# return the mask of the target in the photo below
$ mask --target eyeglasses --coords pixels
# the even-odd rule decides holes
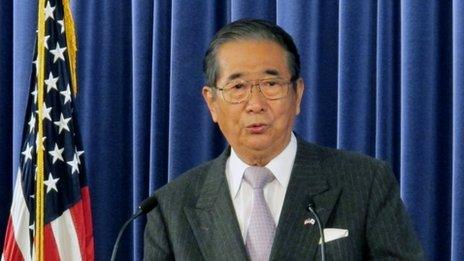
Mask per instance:
[[[275,100],[283,98],[288,95],[289,86],[294,82],[276,78],[270,79],[265,79],[249,81],[240,80],[232,81],[225,84],[223,88],[215,87],[218,90],[222,91],[222,95],[224,100],[230,103],[236,104],[241,103],[247,100],[251,97],[253,86],[257,86],[262,94],[265,98],[271,100]]]

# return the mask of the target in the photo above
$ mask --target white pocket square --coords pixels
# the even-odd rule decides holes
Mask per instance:
[[[330,228],[326,228],[325,230],[324,228],[324,233],[325,243],[338,239],[346,237],[348,237],[349,233],[350,232],[346,229]],[[322,241],[322,240],[320,238],[319,243],[320,245]]]

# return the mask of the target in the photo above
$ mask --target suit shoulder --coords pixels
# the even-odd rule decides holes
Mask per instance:
[[[321,168],[333,184],[347,183],[351,183],[356,180],[356,182],[364,186],[370,186],[374,179],[394,181],[395,177],[389,165],[384,161],[356,152],[337,149],[322,146],[310,143],[301,142],[297,145],[301,146],[301,151],[298,147],[298,151],[302,153],[304,158],[317,158],[317,160],[312,162],[318,162]]]
[[[388,164],[384,161],[377,159],[373,157],[362,154],[358,152],[332,148],[306,142],[299,142],[302,147],[302,151],[310,151],[320,157],[320,162],[325,165],[331,165],[340,167],[347,166],[355,166],[358,168],[365,168],[369,169],[376,168],[388,168]]]
[[[208,171],[212,164],[212,161],[208,161],[189,170],[188,170],[156,191],[155,193],[158,199],[161,200],[165,198],[171,198],[169,199],[178,198],[182,198],[178,196],[183,194],[181,193],[193,193],[197,191],[202,183]]]
[[[161,206],[166,205],[174,206],[187,205],[195,205],[198,197],[201,192],[204,182],[212,168],[216,168],[223,163],[225,157],[223,152],[218,158],[203,163],[185,172],[156,191],[155,194],[158,201]]]

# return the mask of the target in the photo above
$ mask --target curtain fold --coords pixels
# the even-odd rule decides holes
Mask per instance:
[[[217,155],[225,148],[226,142],[211,119],[201,94],[203,83],[202,59],[211,38],[217,30],[230,21],[248,17],[268,19],[276,22],[292,35],[300,51],[305,91],[302,107],[295,129],[299,136],[322,145],[357,151],[385,160],[392,165],[401,187],[401,194],[429,259],[434,260],[464,260],[464,252],[464,120],[464,1],[414,0],[409,1],[277,0],[136,1],[132,0],[110,1],[72,1],[78,41],[78,79],[79,91],[76,103],[84,146],[93,212],[96,259],[108,259],[119,227],[136,209],[140,201],[188,169]],[[3,236],[17,166],[31,69],[36,23],[36,3],[24,0],[14,0],[0,6],[0,145],[0,201],[0,240]],[[146,219],[141,217],[126,231],[119,253],[121,260],[141,260],[143,255],[143,230]]]
[[[134,210],[134,194],[139,194],[133,188],[134,178],[144,174],[133,172],[134,155],[132,146],[134,137],[140,133],[133,135],[132,128],[134,122],[132,61],[133,47],[138,45],[132,40],[132,9],[130,1],[96,1],[73,1],[73,12],[76,23],[78,46],[78,77],[79,91],[76,101],[86,159],[87,173],[92,203],[95,243],[95,253],[98,259],[107,259],[111,254],[113,244],[119,228]],[[133,230],[127,230],[125,236],[125,240],[120,249],[121,256],[125,259],[132,259],[133,241],[129,240],[132,236]],[[142,188],[144,182],[138,185]]]
[[[213,133],[214,129],[208,116],[207,108],[203,101],[201,90],[204,83],[202,76],[202,58],[209,40],[216,31],[226,23],[226,13],[217,13],[223,6],[217,4],[215,0],[201,1],[197,2],[185,0],[186,1],[173,1],[172,6],[170,80],[169,88],[170,92],[169,101],[169,125],[168,174],[169,181],[186,170],[213,156],[215,152],[222,150],[223,142],[215,143],[217,136]],[[212,144],[215,148],[218,144],[221,149],[211,152]],[[182,17],[187,14],[189,15],[183,19],[176,19],[176,17]]]
[[[151,79],[150,83],[151,95],[145,98],[150,99],[150,137],[148,144],[150,148],[149,153],[149,172],[145,174],[156,174],[154,175],[149,175],[149,191],[153,191],[167,183],[168,178],[166,174],[168,170],[169,123],[169,96],[170,90],[169,86],[170,70],[170,56],[171,50],[170,45],[171,25],[171,4],[167,1],[154,1],[152,32],[153,36],[152,47],[152,53],[150,57],[151,61]],[[164,88],[155,88],[152,86],[164,86]]]
[[[452,64],[453,67],[452,72],[453,80],[452,97],[453,95],[452,104],[453,111],[452,124],[452,182],[451,189],[452,193],[451,212],[451,260],[458,260],[464,258],[464,247],[462,243],[464,240],[464,186],[464,98],[464,15],[464,2],[456,0],[452,4],[452,26],[453,30],[452,35],[452,51],[453,55]]]
[[[423,243],[430,256],[436,258],[449,259],[451,247],[451,229],[452,175],[452,94],[452,6],[450,2],[436,1],[410,1],[402,2],[401,11],[401,186],[402,196],[410,212]],[[434,234],[434,238],[427,237]]]
[[[277,23],[292,35],[299,49],[301,58],[301,73],[304,78],[305,84],[304,102],[301,106],[301,112],[296,123],[296,128],[299,134],[312,141],[334,147],[337,147],[337,128],[338,74],[339,14],[339,5],[337,1],[302,1],[296,2],[278,1]]]
[[[401,98],[400,79],[400,43],[400,6],[399,2],[384,0],[377,3],[377,20],[376,25],[377,29],[376,42],[376,72],[375,76],[376,88],[376,113],[375,117],[376,121],[375,128],[375,156],[391,163],[395,173],[399,176],[399,162],[400,148],[399,144],[400,122],[400,116],[401,109],[400,102]]]
[[[375,141],[375,112],[376,104],[374,100],[376,87],[375,75],[376,69],[376,57],[375,53],[376,39],[376,31],[377,9],[376,3],[372,1],[365,2],[361,1],[340,1],[339,18],[339,25],[338,90],[338,129],[337,146],[345,149],[361,151],[367,154],[372,155],[374,151]]]
[[[276,15],[276,1],[258,0],[246,0],[240,1],[230,0],[230,11],[231,15],[230,16],[231,20],[237,20],[243,18],[247,18],[251,17],[268,20],[275,21]]]
[[[12,172],[12,125],[13,121],[11,116],[13,111],[12,106],[13,102],[12,99],[13,95],[12,84],[12,65],[13,41],[11,37],[13,30],[13,1],[9,1],[1,4],[0,7],[0,38],[0,69],[0,154],[0,173],[2,173],[0,180],[0,202],[8,203],[12,200],[13,181],[10,175]],[[10,205],[1,203],[0,206],[0,242],[3,242],[6,229],[6,221],[8,217],[9,209]]]
[[[132,108],[133,112],[132,117],[132,133],[137,134],[132,136],[132,148],[133,154],[132,169],[132,173],[140,173],[140,175],[134,175],[132,179],[132,192],[133,196],[132,205],[132,211],[135,212],[138,207],[138,203],[148,196],[149,186],[145,181],[149,179],[150,161],[150,141],[150,128],[147,127],[151,125],[151,96],[152,88],[148,88],[151,84],[152,63],[147,63],[145,57],[151,57],[153,45],[153,31],[143,27],[136,27],[132,26],[132,88],[133,92],[132,101]],[[153,25],[153,8],[154,3],[151,1],[133,1],[131,3],[132,10],[131,19],[132,24],[140,24]],[[141,255],[143,242],[139,235],[143,233],[144,218],[134,222],[132,239],[133,245],[133,260],[142,260],[143,256]]]

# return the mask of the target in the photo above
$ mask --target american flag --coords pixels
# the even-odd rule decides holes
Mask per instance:
[[[13,198],[1,260],[35,260],[36,216],[36,186],[38,149],[43,150],[43,184],[44,205],[43,218],[43,260],[94,260],[94,252],[89,191],[85,174],[84,153],[78,129],[73,93],[74,83],[70,54],[75,49],[69,45],[70,37],[74,37],[74,31],[68,32],[67,28],[74,28],[67,0],[46,0],[43,10],[45,19],[44,58],[43,104],[40,119],[38,109],[38,68],[37,54],[38,46],[36,41],[30,84],[30,89],[23,132],[21,155],[15,185]],[[43,139],[38,139],[38,121],[42,121],[43,131]]]

